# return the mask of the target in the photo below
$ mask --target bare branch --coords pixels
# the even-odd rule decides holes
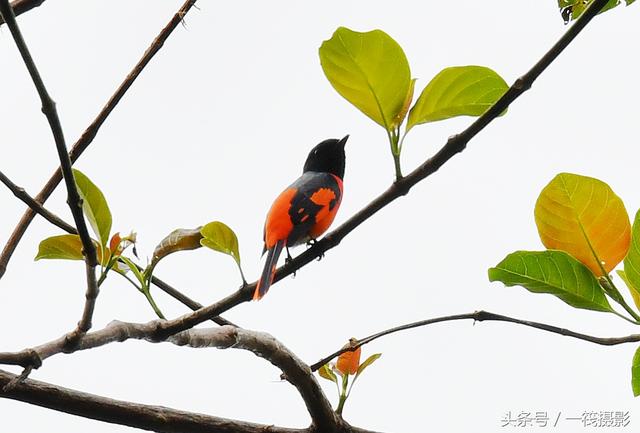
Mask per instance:
[[[46,0],[16,0],[11,2],[11,6],[14,12],[15,16],[17,16],[30,10],[41,5]],[[5,21],[1,15],[0,18],[0,25],[5,24]]]
[[[578,339],[600,345],[610,346],[640,341],[640,334],[633,334],[621,337],[599,337],[581,333],[562,328],[552,325],[520,319],[480,310],[472,313],[444,316],[415,322],[395,327],[381,331],[361,339],[357,339],[347,347],[338,350],[314,364],[310,366],[312,371],[316,371],[321,367],[333,359],[346,352],[352,351],[381,337],[410,329],[426,326],[437,323],[448,322],[462,320],[472,320],[480,322],[485,321],[497,321],[513,323],[542,330],[549,332]]]
[[[89,234],[82,210],[82,202],[75,181],[61,125],[55,104],[48,92],[24,40],[8,0],[0,0],[0,12],[10,30],[14,40],[38,92],[42,105],[42,111],[47,119],[53,134],[68,195],[67,202],[73,216],[76,227],[83,246],[83,253],[85,257],[87,282],[86,300],[83,313],[75,331],[70,337],[74,337],[79,333],[84,333],[91,328],[91,322],[96,301],[99,291],[95,274],[95,267],[97,263],[97,255],[95,246]]]
[[[57,216],[46,209],[39,203],[32,198],[23,188],[18,186],[9,179],[4,173],[0,172],[0,182],[6,185],[13,194],[35,212],[40,215],[52,224],[71,234],[77,234],[77,230],[72,226]]]
[[[29,379],[14,385],[10,390],[3,390],[7,385],[19,377],[0,369],[0,397],[17,400],[62,412],[102,421],[148,430],[165,433],[255,433],[259,432],[284,433],[307,433],[310,429],[294,429],[256,424],[182,411],[165,407],[140,404],[107,398]]]
[[[138,62],[124,80],[91,124],[86,129],[78,140],[72,147],[69,154],[71,161],[75,162],[91,143],[97,134],[100,128],[145,67],[159,50],[172,32],[182,21],[184,17],[193,6],[197,0],[187,0],[171,19],[154,40]],[[11,235],[0,256],[0,279],[4,275],[9,261],[27,228],[35,216],[35,212],[29,208],[23,216]],[[38,203],[44,203],[50,196],[62,179],[62,174],[59,168],[54,173],[35,199]]]
[[[179,345],[199,348],[206,347],[216,347],[222,349],[232,348],[248,350],[270,362],[281,370],[288,381],[295,386],[303,399],[311,416],[314,426],[321,431],[336,431],[341,421],[334,412],[309,367],[281,343],[268,334],[247,330],[233,326],[223,326],[218,328],[188,330],[169,337],[166,341]],[[68,348],[66,335],[57,339],[39,346],[16,353],[0,353],[0,363],[20,365],[25,368],[34,367],[49,357],[62,353],[69,353],[78,350],[86,350],[116,342],[121,342],[131,339],[140,339],[156,343],[161,341],[156,338],[157,328],[163,321],[154,321],[142,324],[114,321],[103,329],[80,336],[72,349]]]

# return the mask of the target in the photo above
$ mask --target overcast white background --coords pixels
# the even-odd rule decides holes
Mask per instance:
[[[140,256],[146,261],[157,242],[172,230],[221,219],[238,234],[245,273],[252,282],[261,270],[262,224],[273,197],[298,176],[309,149],[322,139],[349,135],[344,201],[335,223],[340,224],[386,188],[393,179],[393,165],[384,131],[345,101],[331,87],[320,69],[317,48],[339,25],[361,31],[382,28],[405,49],[419,91],[444,66],[475,64],[493,67],[510,83],[531,67],[565,30],[554,0],[422,2],[361,1],[200,1],[141,75],[76,165],[104,190],[113,214],[114,231],[138,231]],[[538,192],[557,173],[567,171],[601,178],[623,198],[631,217],[640,206],[638,132],[640,9],[634,4],[599,16],[515,104],[437,173],[360,226],[320,262],[314,262],[272,288],[263,302],[243,304],[224,315],[245,327],[270,332],[310,364],[341,346],[347,339],[415,320],[482,309],[602,336],[622,336],[639,330],[611,314],[574,310],[556,298],[488,282],[486,269],[516,249],[541,249],[532,215]],[[602,347],[508,323],[444,323],[384,338],[363,348],[363,357],[381,351],[384,356],[359,379],[343,415],[353,425],[388,432],[540,431],[585,432],[579,421],[563,421],[587,411],[630,411],[629,427],[599,431],[637,431],[640,414],[630,388],[630,366],[635,346]],[[279,381],[279,370],[248,352],[191,349],[134,341],[49,359],[31,377],[100,395],[268,424],[303,427],[310,421],[295,388]],[[64,1],[50,0],[18,20],[58,108],[68,143],[74,143],[182,1]],[[39,240],[61,231],[38,218],[30,227],[0,284],[0,351],[17,350],[56,338],[76,325],[84,300],[84,268],[79,262],[33,261]],[[34,89],[5,25],[0,30],[0,121],[0,170],[35,196],[58,163],[54,144]],[[240,281],[232,259],[206,249],[172,256],[159,265],[155,274],[207,305],[236,290]],[[0,400],[0,432],[128,432],[132,429],[71,416],[8,400]],[[115,274],[103,285],[93,322],[97,329],[114,319],[142,322],[155,319],[143,296]],[[408,173],[472,120],[460,118],[415,128],[406,140],[402,163]],[[558,428],[502,429],[501,420],[506,413],[547,411],[550,418],[562,414]],[[0,189],[0,241],[6,241],[25,206]],[[156,289],[154,295],[167,316],[174,317],[188,310]],[[46,206],[71,222],[61,187]],[[336,402],[334,385],[324,382],[326,394]]]

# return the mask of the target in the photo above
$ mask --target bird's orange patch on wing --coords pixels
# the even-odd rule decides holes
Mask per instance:
[[[291,206],[291,202],[297,191],[294,187],[282,192],[274,202],[267,216],[265,224],[265,244],[266,248],[272,248],[279,240],[283,240],[287,238],[291,232],[293,226],[288,212]]]
[[[315,217],[316,223],[310,230],[309,235],[313,238],[317,238],[326,231],[333,221],[339,207],[340,202],[336,201],[332,210],[330,207],[330,203],[336,199],[336,194],[332,189],[326,188],[322,188],[317,191],[311,196],[311,200],[315,203],[322,206]]]

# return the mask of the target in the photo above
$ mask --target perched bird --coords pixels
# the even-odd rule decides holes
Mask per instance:
[[[303,168],[303,174],[277,197],[269,210],[264,227],[264,247],[263,254],[267,252],[266,262],[253,296],[253,300],[259,300],[265,295],[273,281],[278,259],[283,249],[297,245],[315,240],[328,229],[335,217],[341,202],[343,191],[343,181],[345,166],[345,156],[344,147],[349,136],[340,139],[328,139],[321,142],[310,151]]]

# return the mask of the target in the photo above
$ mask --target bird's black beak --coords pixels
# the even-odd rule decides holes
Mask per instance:
[[[344,147],[349,137],[349,135],[346,135],[346,136],[342,138],[339,142],[339,144],[340,144]]]

